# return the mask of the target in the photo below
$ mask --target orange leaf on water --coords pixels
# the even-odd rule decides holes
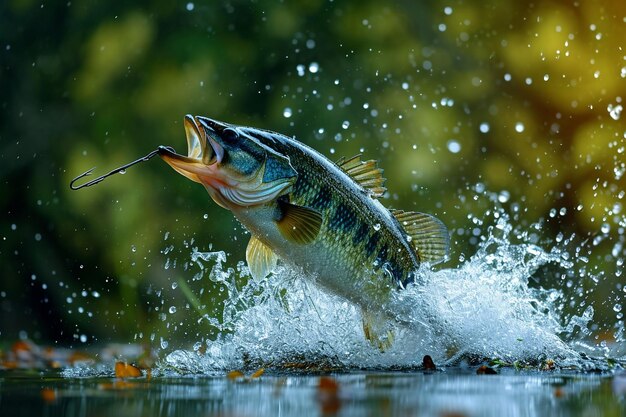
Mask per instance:
[[[233,380],[244,377],[244,374],[240,371],[234,370],[236,371],[231,371],[227,374],[227,378]]]
[[[30,352],[33,350],[31,344],[23,340],[19,340],[12,345],[11,350],[15,353],[26,351],[26,352]]]
[[[135,377],[141,377],[142,373],[140,369],[134,366],[124,362],[116,362],[115,367],[115,373],[116,377],[120,378]]]
[[[252,374],[250,378],[253,379],[258,378],[264,374],[264,368],[261,368]]]
[[[79,362],[84,362],[93,361],[93,358],[87,354],[83,352],[77,351],[73,351],[70,355],[68,359],[69,363],[73,365]]]

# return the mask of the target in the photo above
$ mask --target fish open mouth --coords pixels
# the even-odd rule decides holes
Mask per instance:
[[[201,125],[198,117],[194,117],[190,115],[186,115],[184,119],[184,124],[188,148],[188,152],[187,156],[176,153],[172,147],[159,146],[159,156],[179,173],[193,181],[202,183],[199,176],[210,176],[212,170],[211,166],[220,161],[223,154],[223,150],[220,145],[207,136],[205,129],[205,122]]]

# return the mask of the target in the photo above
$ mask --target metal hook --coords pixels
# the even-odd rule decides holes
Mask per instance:
[[[94,171],[95,167],[90,169],[89,170],[74,178],[70,183],[70,188],[73,190],[77,190],[97,184],[105,179],[110,176],[124,171],[131,166],[137,164],[141,162],[147,161],[157,154],[163,150],[161,149],[167,149],[168,151],[175,152],[174,148],[168,147],[160,146],[155,150],[154,150],[145,156],[127,164],[113,170],[108,173],[94,179],[86,183],[76,186],[75,183],[80,179],[89,176]]]

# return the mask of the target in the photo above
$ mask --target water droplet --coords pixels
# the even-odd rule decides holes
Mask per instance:
[[[168,342],[164,339],[161,337],[160,342],[160,346],[162,349],[166,349],[168,346]]]
[[[288,107],[286,107],[283,111],[283,116],[286,118],[290,118],[292,115],[292,109]]]
[[[505,73],[504,76],[504,80],[508,82],[511,81],[512,77],[511,74],[507,73]]]
[[[171,285],[171,286],[172,289],[176,289],[178,287],[178,283],[177,282],[173,282]]]
[[[36,233],[34,237],[36,241],[41,241],[42,239],[42,235],[40,233]]]
[[[500,203],[504,203],[508,202],[510,198],[510,193],[507,191],[505,190],[501,192],[500,193],[498,196],[498,200]]]
[[[306,72],[305,66],[301,64],[298,64],[296,68],[298,76],[304,76]]]
[[[440,101],[441,106],[446,107],[451,107],[454,105],[454,101],[453,99],[444,97]]]
[[[621,115],[621,111],[623,110],[623,106],[620,104],[618,104],[614,106],[613,104],[609,104],[607,107],[607,111],[609,112],[611,118],[615,120],[619,120]]]
[[[306,47],[309,49],[314,49],[316,45],[315,41],[312,39],[308,39],[306,42]]]
[[[488,123],[486,122],[484,122],[480,124],[479,129],[481,133],[488,133],[490,129],[490,127]]]
[[[380,223],[376,223],[373,227],[375,231],[379,231],[381,229],[381,225]]]
[[[622,305],[618,303],[613,306],[613,310],[616,312],[620,312],[622,309]]]
[[[524,132],[525,127],[523,123],[521,122],[517,122],[515,125],[515,130],[517,133],[521,133]]]
[[[17,225],[15,224],[11,224],[11,230],[13,230],[13,231],[17,229]]]
[[[449,140],[447,143],[447,147],[450,152],[455,154],[461,151],[461,146],[459,142],[455,140]]]
[[[86,343],[87,341],[87,336],[83,334],[84,335],[80,335],[80,340],[82,343]]]
[[[205,213],[203,216],[203,217],[205,220],[208,219],[209,215],[208,217],[208,214]]]
[[[186,10],[189,11],[193,11],[195,7],[194,3],[190,2],[189,1],[186,5]]]
[[[452,7],[448,6],[447,5],[444,9],[444,13],[449,16],[450,15],[451,15],[453,11]]]
[[[131,250],[134,254],[137,250],[137,249],[135,245],[131,245]]]
[[[350,122],[346,120],[342,122],[342,128],[344,129],[348,129],[349,125],[350,127]]]
[[[118,173],[122,175],[126,174],[126,170],[124,168],[122,171],[121,169]]]
[[[621,78],[626,78],[626,67],[622,67],[620,73]]]
[[[176,313],[177,309],[175,306],[170,306],[169,310],[168,310],[170,314],[172,314]]]
[[[201,346],[202,348],[202,343],[200,342],[196,342],[193,346],[193,350],[196,351],[200,350]]]
[[[319,70],[319,65],[317,62],[313,62],[309,64],[309,68],[308,68],[310,72],[314,74],[318,72]]]

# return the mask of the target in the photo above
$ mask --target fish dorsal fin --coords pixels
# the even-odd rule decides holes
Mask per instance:
[[[321,227],[322,217],[320,213],[310,208],[296,205],[286,202],[280,202],[279,206],[281,210],[281,217],[277,222],[278,227],[282,235],[289,241],[299,244],[306,244],[312,242],[318,235]]]
[[[248,244],[246,251],[246,260],[252,277],[257,281],[261,280],[274,270],[277,264],[277,256],[272,249],[256,237],[253,235]]]
[[[407,212],[400,210],[391,210],[391,212],[398,221],[404,230],[410,238],[410,242],[414,248],[421,261],[433,264],[443,261],[448,254],[449,248],[449,235],[446,227],[440,220],[433,216],[428,214],[416,212]]]
[[[342,158],[336,163],[345,173],[371,193],[372,196],[377,198],[382,196],[386,190],[384,186],[383,170],[377,166],[377,161],[375,160],[361,161],[361,154],[360,154],[348,159]]]

